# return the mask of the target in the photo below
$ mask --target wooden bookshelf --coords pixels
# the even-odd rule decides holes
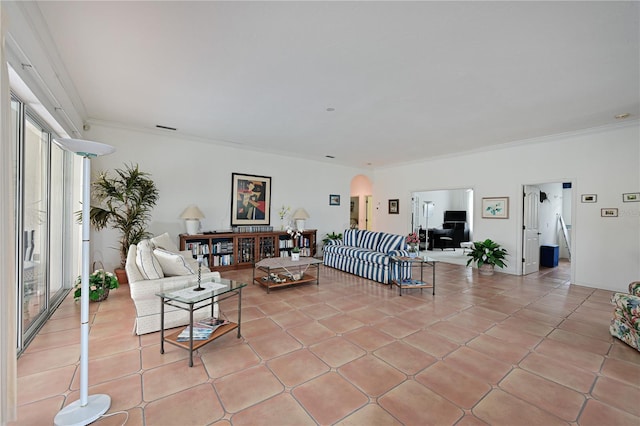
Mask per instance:
[[[265,258],[276,257],[289,257],[292,247],[297,246],[301,248],[303,256],[316,256],[317,230],[304,230],[298,241],[294,242],[289,234],[285,231],[243,232],[217,232],[191,235],[187,234],[180,234],[180,250],[191,250],[195,257],[200,248],[204,256],[204,265],[209,267],[213,271],[218,271],[251,268],[257,262]]]

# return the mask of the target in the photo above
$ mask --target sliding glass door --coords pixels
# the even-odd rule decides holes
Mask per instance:
[[[71,225],[72,216],[71,205],[73,186],[67,184],[66,178],[71,162],[69,155],[52,143],[54,135],[19,99],[12,99],[12,110],[15,127],[14,137],[17,149],[17,183],[16,192],[17,220],[17,243],[18,263],[17,267],[18,323],[18,351],[21,352],[43,324],[71,286],[69,275],[70,258],[65,236]]]

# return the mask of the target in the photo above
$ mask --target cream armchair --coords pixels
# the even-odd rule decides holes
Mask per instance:
[[[134,333],[140,335],[160,330],[160,315],[161,303],[157,293],[176,290],[192,284],[197,285],[197,265],[190,253],[178,252],[173,244],[162,243],[162,236],[151,240],[146,240],[138,245],[131,245],[129,249],[125,267],[129,284],[130,294],[136,309],[136,317],[134,327]],[[170,306],[165,306],[165,329],[186,325],[189,323],[189,312]],[[219,272],[210,272],[207,267],[203,267],[201,277],[203,281],[221,277]],[[210,309],[202,309],[194,312],[194,319],[199,319],[210,315]],[[165,276],[164,269],[169,271],[173,276]],[[173,275],[177,273],[182,275]]]

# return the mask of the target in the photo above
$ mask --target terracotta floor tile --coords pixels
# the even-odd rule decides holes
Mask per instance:
[[[318,424],[332,424],[343,418],[368,403],[369,398],[360,391],[353,385],[336,373],[330,372],[297,387],[292,392],[293,396],[300,402],[305,409],[315,420]]]
[[[344,335],[348,340],[368,351],[373,351],[395,340],[387,334],[379,331],[373,327],[362,327],[352,332],[350,332]]]
[[[591,393],[593,397],[603,402],[623,410],[636,416],[640,416],[640,404],[638,404],[640,397],[640,388],[637,386],[633,386],[627,383],[612,379],[605,376],[598,378],[594,387]],[[636,384],[640,386],[640,382]]]
[[[324,373],[329,371],[330,367],[322,361],[310,351],[307,349],[302,349],[268,361],[267,365],[271,370],[280,380],[286,387],[292,387],[305,382]]]
[[[241,328],[242,332],[242,336],[246,338],[260,337],[276,331],[281,331],[282,329],[279,325],[269,318],[264,318],[246,322],[242,322]]]
[[[317,425],[311,417],[290,394],[280,394],[257,404],[233,415],[231,419],[234,426],[240,426],[271,425],[294,426]]]
[[[361,309],[355,310],[348,312],[348,315],[360,321],[365,324],[369,324],[380,321],[380,320],[389,317],[386,314],[374,308],[365,307]]]
[[[438,363],[431,366],[416,376],[416,381],[426,386],[435,392],[457,405],[466,409],[470,409],[485,395],[491,390],[491,386],[486,382],[469,375],[456,368],[450,367],[445,363]]]
[[[194,367],[188,367],[188,363],[180,361],[150,370],[144,371],[142,375],[143,391],[143,400],[149,402],[173,394],[206,382],[209,378],[202,364],[198,359],[194,358]]]
[[[219,396],[225,411],[232,413],[236,413],[243,409],[254,405],[282,392],[285,388],[269,369],[263,366],[258,366],[235,373],[214,381],[214,386]]]
[[[562,342],[550,339],[546,339],[535,348],[535,352],[539,353],[548,357],[559,360],[566,364],[584,369],[588,371],[599,372],[604,361],[604,357],[595,353],[582,350]]]
[[[349,331],[356,329],[364,325],[362,322],[348,315],[344,314],[339,314],[323,319],[319,320],[319,323],[331,330],[337,334],[342,334]]]
[[[90,360],[88,373],[90,383],[94,385],[117,378],[126,376],[141,371],[141,356],[139,350],[133,350],[126,352],[118,353],[111,356]],[[78,373],[74,378],[71,388],[74,390],[79,389],[80,378]]]
[[[184,360],[188,361],[189,356],[188,351],[169,344],[166,344],[164,348],[165,352],[164,354],[160,354],[160,344],[146,346],[141,348],[142,368],[145,369],[150,369],[158,366],[168,364],[180,360]]]
[[[211,423],[218,420],[224,416],[224,411],[211,384],[202,384],[197,386],[152,402],[145,406],[144,412],[146,423],[152,425],[154,424],[159,425],[198,424],[202,425]]]
[[[481,334],[466,344],[467,346],[492,357],[511,364],[516,364],[528,354],[529,352],[528,348],[485,334]]]
[[[62,395],[44,399],[18,406],[17,409],[17,421],[7,422],[7,426],[34,425],[44,424],[42,419],[48,419],[50,425],[63,406],[64,398]]]
[[[76,365],[79,361],[80,354],[79,347],[74,346],[62,347],[55,350],[23,354],[17,361],[17,376],[20,377],[42,372],[51,369],[72,365]]]
[[[345,339],[336,337],[311,346],[309,349],[328,365],[333,368],[337,368],[345,364],[366,354],[366,351]]]
[[[426,331],[420,331],[404,338],[403,341],[437,358],[442,358],[453,351],[457,349],[460,345],[451,341],[440,335]]]
[[[374,426],[401,426],[402,424],[379,406],[373,404],[369,404],[334,425],[337,426],[357,426],[361,425]]]
[[[401,341],[397,341],[383,347],[375,351],[374,355],[396,368],[407,375],[414,375],[436,361],[434,357],[420,350],[415,347]]]
[[[328,328],[317,322],[310,322],[303,325],[288,329],[287,332],[299,341],[305,346],[309,346],[335,336],[335,333]]]
[[[436,393],[423,386],[414,381],[407,381],[393,389],[377,400],[379,405],[391,414],[403,424],[408,425],[452,425],[463,416],[464,412],[460,409]],[[415,409],[415,407],[420,407],[420,409]]]
[[[463,346],[445,357],[444,361],[449,367],[458,368],[470,374],[479,379],[492,384],[498,383],[512,368],[511,364],[501,361],[470,348]]]
[[[514,313],[513,316],[522,319],[533,321],[553,327],[557,327],[563,320],[563,318],[559,316],[555,316],[547,314],[542,312],[536,311],[532,309],[524,308]]]
[[[499,324],[485,332],[485,334],[519,345],[532,349],[543,340],[543,337],[530,334],[523,331],[515,329],[503,324]]]
[[[576,348],[601,355],[605,355],[609,352],[611,345],[610,341],[605,341],[569,331],[561,329],[557,329],[550,333],[548,337],[549,339],[565,343]]]
[[[605,425],[626,426],[637,426],[639,421],[637,416],[634,416],[626,412],[610,406],[597,400],[588,400],[578,420],[578,424],[581,426],[601,426]]]
[[[460,327],[480,333],[485,331],[495,325],[496,321],[477,316],[467,311],[465,311],[454,315],[446,319],[446,321],[450,322],[458,327]]]
[[[605,360],[601,371],[603,375],[632,385],[640,388],[640,365],[623,361],[616,359],[609,358]]]
[[[609,353],[609,358],[614,358],[619,360],[628,362],[640,365],[640,352],[616,338],[614,337],[612,347]]]
[[[306,315],[298,310],[293,310],[275,314],[270,316],[271,319],[283,329],[285,330],[292,327],[311,322],[312,318]]]
[[[573,366],[555,359],[536,353],[531,353],[520,363],[520,367],[531,372],[577,391],[585,393],[589,392],[596,378],[596,374]]]
[[[66,366],[45,371],[25,376],[19,377],[17,381],[18,396],[17,401],[18,405],[22,405],[31,402],[48,398],[65,393],[70,389],[73,378],[80,371],[74,366]]]
[[[264,314],[269,316],[288,311],[293,309],[293,307],[287,303],[283,301],[271,301],[267,303],[262,303],[257,305],[257,308],[261,310]]]
[[[142,378],[140,373],[128,376],[109,381],[96,385],[89,385],[89,395],[100,394],[107,394],[111,399],[111,405],[108,412],[112,412],[131,409],[139,405],[143,402],[142,395]],[[78,390],[70,393],[65,404],[66,405],[80,399],[80,392]]]
[[[528,334],[544,337],[550,334],[554,329],[553,327],[543,323],[513,316],[504,320],[500,325],[506,326],[514,330],[519,330]]]
[[[302,308],[301,307],[301,311],[306,315],[314,319],[318,320],[332,316],[337,314],[341,312],[325,303],[320,303],[318,304]]]
[[[566,422],[553,415],[546,412],[501,390],[494,389],[474,407],[472,411],[479,419],[491,425],[512,425],[516,424],[527,425],[542,425],[546,426],[561,425],[567,426]]]
[[[398,384],[406,380],[406,375],[386,363],[371,355],[366,356],[350,362],[339,368],[338,371],[342,376],[352,383],[369,396],[376,397],[381,395]]]
[[[586,399],[582,394],[546,379],[520,369],[514,369],[499,384],[500,388],[513,395],[561,418],[569,422],[575,422]]]
[[[460,327],[448,321],[442,321],[427,327],[427,330],[432,333],[436,333],[441,335],[449,340],[459,344],[463,344],[467,342],[477,336],[477,332],[472,331],[467,329],[463,327]]]
[[[270,335],[252,339],[248,343],[263,360],[267,360],[293,351],[301,348],[302,346],[297,340],[285,332],[283,331],[269,334]]]
[[[205,368],[208,374],[212,378],[219,378],[260,364],[260,358],[252,349],[249,345],[243,344],[220,349],[213,351],[201,353],[201,361]]]

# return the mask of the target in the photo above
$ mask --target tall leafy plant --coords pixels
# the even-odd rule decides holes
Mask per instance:
[[[139,165],[127,165],[122,169],[114,169],[114,176],[110,176],[107,172],[102,172],[92,184],[92,194],[95,204],[90,207],[90,222],[98,230],[108,227],[118,230],[120,234],[119,249],[122,268],[125,265],[128,249],[131,244],[136,244],[143,239],[150,237],[150,233],[147,230],[147,224],[151,217],[151,213],[159,198],[159,193],[149,173],[140,171]]]
[[[473,243],[473,249],[466,255],[470,257],[467,262],[467,266],[476,261],[478,269],[485,264],[497,266],[501,268],[505,267],[506,263],[504,260],[507,254],[507,250],[503,248],[498,244],[490,239],[487,239],[483,241],[478,241]]]

